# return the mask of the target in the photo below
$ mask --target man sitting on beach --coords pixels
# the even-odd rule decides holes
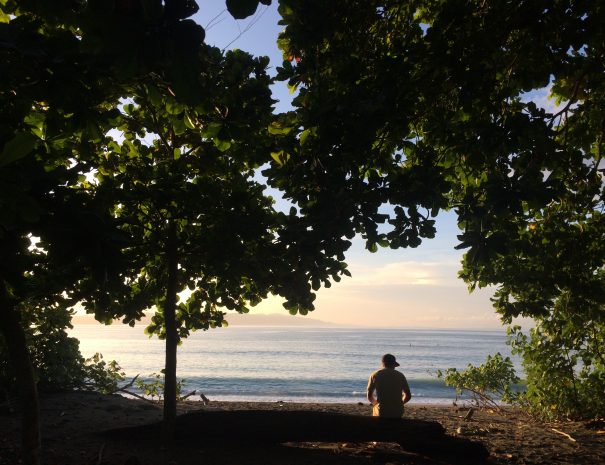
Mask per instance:
[[[382,418],[401,418],[404,411],[404,404],[408,402],[411,398],[411,392],[407,381],[404,374],[394,369],[400,365],[392,354],[385,354],[382,358],[382,368],[372,373],[369,379],[367,389],[367,397],[373,407],[373,416],[378,416]],[[374,391],[376,391],[376,397],[374,397]]]

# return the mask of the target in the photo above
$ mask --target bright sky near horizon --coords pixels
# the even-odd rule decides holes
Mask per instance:
[[[501,327],[498,317],[492,308],[490,300],[494,290],[482,289],[469,294],[466,284],[457,278],[462,253],[454,249],[459,234],[454,213],[443,213],[437,220],[437,238],[425,241],[419,248],[397,250],[383,249],[374,254],[366,251],[362,239],[356,239],[346,257],[353,277],[334,284],[330,289],[320,289],[314,310],[311,317],[339,324],[350,324],[371,327],[448,328],[484,329]],[[255,16],[236,22],[226,10],[224,0],[199,1],[200,11],[192,18],[206,29],[206,42],[222,49],[238,48],[256,55],[267,55],[271,58],[270,69],[271,74],[282,63],[282,56],[275,42],[281,29],[276,1],[270,6],[259,5]],[[273,88],[277,112],[290,109],[291,97],[284,86]],[[253,309],[254,313],[285,313],[280,300],[272,297]]]

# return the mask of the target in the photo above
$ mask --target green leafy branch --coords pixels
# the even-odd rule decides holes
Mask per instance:
[[[153,402],[156,397],[158,402],[162,400],[165,386],[163,373],[157,373],[153,372],[147,379],[142,379],[138,378],[139,374],[133,381],[137,389],[139,389],[143,394],[144,399],[150,398]],[[177,399],[182,400],[196,393],[196,390],[184,396],[182,396],[183,387],[186,381],[185,379],[177,380],[176,387]],[[122,391],[140,398],[142,397],[140,396],[128,391]]]
[[[520,379],[516,374],[512,362],[509,357],[503,358],[499,352],[494,355],[488,355],[485,363],[477,367],[469,363],[466,370],[459,371],[455,368],[449,368],[444,371],[438,370],[437,374],[440,379],[444,379],[445,384],[456,389],[457,395],[461,395],[465,391],[470,392],[473,402],[479,407],[490,407],[502,412],[501,403],[512,404],[518,403],[520,399],[519,393],[513,391],[513,386],[520,383]]]

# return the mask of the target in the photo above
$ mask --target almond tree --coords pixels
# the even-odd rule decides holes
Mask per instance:
[[[270,294],[282,296],[290,313],[305,313],[314,307],[310,281],[336,279],[345,271],[345,265],[325,254],[309,237],[307,221],[294,208],[288,213],[277,210],[258,173],[259,168],[270,160],[274,142],[268,130],[272,115],[272,102],[266,70],[268,59],[252,57],[241,51],[229,52],[223,56],[217,48],[205,47],[199,57],[204,70],[199,79],[200,104],[183,103],[165,81],[155,78],[140,83],[124,107],[118,128],[124,140],[111,142],[99,161],[97,178],[99,195],[112,200],[115,206],[112,213],[132,243],[125,251],[132,269],[126,279],[131,294],[107,305],[106,319],[125,314],[128,308],[156,308],[147,332],[166,340],[164,409],[165,437],[171,439],[176,410],[177,346],[191,331],[219,326],[224,322],[224,309],[245,312]]]

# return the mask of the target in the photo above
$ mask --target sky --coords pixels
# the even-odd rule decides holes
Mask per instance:
[[[425,241],[419,248],[398,250],[382,249],[373,254],[365,250],[363,241],[357,237],[345,258],[353,276],[318,292],[315,311],[309,315],[317,319],[342,325],[355,325],[367,327],[486,329],[500,329],[501,325],[490,301],[494,289],[481,289],[469,294],[466,284],[457,278],[462,252],[454,250],[459,232],[454,213],[442,213],[437,220],[437,235],[435,239]],[[275,42],[280,29],[276,1],[270,6],[259,5],[255,15],[244,20],[235,21],[226,10],[224,0],[207,0],[199,3],[200,11],[192,18],[206,29],[206,42],[222,49],[238,48],[256,55],[270,56],[270,73],[282,63],[282,56]],[[291,96],[286,87],[273,87],[274,98],[278,100],[276,111],[287,111],[290,107]],[[251,310],[256,313],[285,313],[279,298],[271,298]]]

